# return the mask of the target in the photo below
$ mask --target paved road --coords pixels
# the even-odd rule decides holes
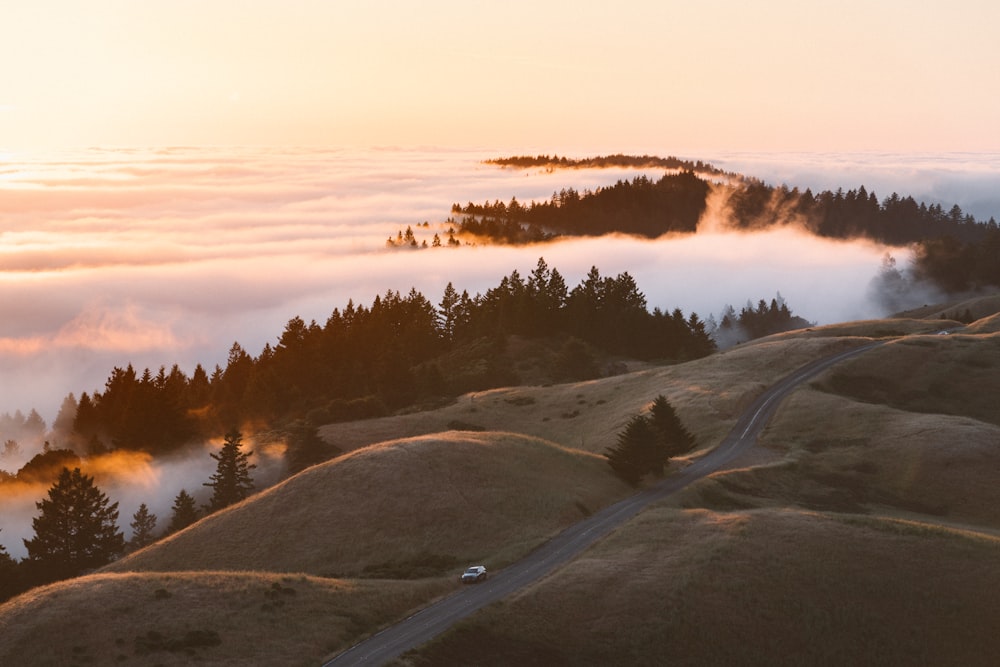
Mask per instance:
[[[548,574],[566,563],[652,503],[678,491],[695,481],[719,469],[752,446],[782,399],[800,384],[841,361],[863,353],[885,343],[877,342],[824,358],[803,366],[766,390],[744,413],[720,445],[683,470],[644,490],[598,512],[570,527],[519,561],[494,574],[484,583],[465,587],[374,635],[324,663],[324,667],[340,667],[350,665],[381,665],[432,639],[475,611],[507,596]]]

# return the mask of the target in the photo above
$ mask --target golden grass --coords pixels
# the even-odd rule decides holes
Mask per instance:
[[[820,386],[826,390],[866,402],[883,404],[912,412],[962,415],[1000,425],[1000,334],[910,336],[840,365],[829,374]]]
[[[1000,529],[1000,487],[996,483],[1000,469],[1000,427],[965,417],[910,413],[875,404],[865,404],[813,389],[798,392],[785,403],[761,438],[760,446],[773,454],[770,464],[739,468],[713,475],[710,481],[689,488],[675,501],[681,505],[725,508],[792,504],[810,508],[856,513],[877,512],[916,513],[932,517],[936,522],[959,522]]]
[[[813,511],[767,510],[723,514],[662,508],[644,512],[578,560],[513,599],[483,611],[430,645],[396,664],[513,664],[528,655],[544,655],[551,665],[664,664],[695,665],[993,665],[1000,642],[994,626],[1000,615],[1000,599],[992,592],[1000,582],[1000,540],[938,530],[922,531],[872,519],[853,523]]]
[[[0,606],[0,664],[7,665],[230,665],[317,665],[327,654],[348,648],[363,633],[385,624],[423,602],[455,587],[453,580],[391,581],[345,581],[300,575],[223,572],[96,574],[36,589]]]
[[[849,336],[780,337],[746,344],[709,357],[682,364],[651,369],[584,382],[555,385],[504,388],[465,395],[455,403],[437,410],[326,426],[321,429],[322,436],[345,451],[396,438],[446,431],[453,421],[497,431],[514,430],[571,448],[600,454],[615,443],[617,435],[632,416],[647,408],[656,396],[663,393],[674,406],[685,425],[697,435],[701,447],[713,446],[730,428],[738,415],[765,387],[792,370],[816,358],[864,342]]]
[[[914,313],[927,319],[947,319],[962,315],[968,312],[976,320],[994,315],[1000,311],[1000,294],[990,294],[988,295],[975,297],[948,304],[942,304],[935,306],[929,306]]]
[[[350,453],[309,470],[90,576],[39,589],[0,606],[0,664],[312,664],[456,586],[454,575],[472,560],[501,568],[579,517],[629,493],[600,456],[628,419],[663,393],[705,448],[713,447],[764,387],[809,361],[883,336],[911,335],[842,364],[785,400],[756,449],[657,508],[645,512],[576,561],[514,599],[495,605],[404,664],[989,664],[998,647],[993,626],[1000,613],[992,588],[999,582],[1000,432],[995,403],[1000,355],[997,318],[986,315],[959,335],[936,336],[951,321],[904,318],[821,327],[775,336],[685,364],[648,369],[589,382],[478,392],[437,411],[324,427],[323,435]],[[220,645],[200,647],[194,629],[217,633]],[[487,432],[447,431],[449,422],[475,424]]]
[[[603,457],[568,450],[536,438],[513,434],[452,432],[388,442],[362,449],[306,471],[242,503],[210,517],[160,543],[110,565],[107,571],[256,570],[275,572],[304,572],[321,576],[362,576],[368,570],[404,570],[407,563],[436,560],[458,571],[470,560],[497,567],[516,559],[555,532],[629,492],[629,488],[612,474]]]

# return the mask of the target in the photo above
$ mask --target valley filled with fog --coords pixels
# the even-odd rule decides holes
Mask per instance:
[[[697,234],[645,239],[617,236],[572,239],[537,245],[388,248],[385,240],[410,226],[418,243],[446,234],[452,203],[545,200],[562,188],[593,189],[641,174],[659,178],[663,170],[608,169],[516,170],[481,163],[498,155],[484,151],[179,149],[143,151],[96,150],[6,157],[0,172],[0,305],[0,413],[35,410],[51,425],[66,394],[100,390],[113,367],[161,368],[223,365],[234,341],[252,355],[276,341],[290,317],[321,322],[351,299],[363,305],[389,290],[416,289],[436,304],[449,282],[473,295],[491,288],[514,269],[526,276],[541,256],[575,286],[594,265],[605,275],[630,272],[652,308],[717,317],[724,307],[781,295],[798,316],[820,324],[887,315],[869,289],[887,253],[905,268],[909,251],[864,241],[839,241],[810,236],[792,224],[754,233],[730,230],[724,201],[711,201]],[[924,160],[882,155],[744,155],[690,156],[776,184],[823,189],[866,187],[881,199],[895,191],[929,203],[958,204],[984,219],[996,214],[1000,157],[963,154]],[[109,495],[120,502],[123,525],[141,501],[165,518],[178,485],[207,479],[215,463],[206,454],[174,463],[140,458],[107,462],[109,479],[118,465],[129,469],[129,482],[107,484]],[[5,499],[3,542],[14,556],[22,556],[19,538],[30,534],[30,516],[43,489]],[[277,475],[281,451],[257,451],[261,482]],[[37,445],[24,444],[23,459],[37,453]]]
[[[905,266],[905,250],[816,239],[787,228],[749,235],[727,233],[724,210],[711,209],[699,235],[647,241],[621,237],[574,240],[540,246],[386,249],[385,239],[410,225],[421,242],[440,231],[453,203],[546,199],[561,188],[592,189],[654,170],[515,170],[480,164],[496,154],[483,152],[172,149],[157,151],[89,151],[8,158],[0,175],[0,299],[5,317],[0,325],[0,412],[37,410],[50,424],[66,394],[101,388],[112,366],[131,363],[138,369],[177,363],[187,373],[199,362],[208,369],[224,362],[234,340],[254,355],[275,339],[292,316],[321,321],[350,299],[365,304],[386,291],[415,288],[436,303],[448,281],[472,294],[487,289],[512,270],[528,273],[541,255],[573,285],[595,264],[604,274],[631,273],[653,307],[697,312],[703,319],[729,305],[772,298],[779,290],[796,313],[818,324],[882,315],[865,293],[887,250]],[[779,156],[723,156],[712,164],[806,189],[867,186],[882,198],[891,194],[881,184],[917,198],[956,195],[964,208],[991,201],[1000,172],[1000,157],[963,155],[918,164],[911,173],[918,191],[907,191],[897,170],[902,156],[846,156],[836,159],[787,154]]]

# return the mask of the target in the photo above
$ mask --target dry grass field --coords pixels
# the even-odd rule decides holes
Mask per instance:
[[[830,665],[994,665],[1000,640],[996,630],[1000,601],[993,592],[1000,583],[1000,540],[885,520],[789,509],[717,512],[663,507],[645,512],[582,557],[519,596],[485,610],[419,651],[395,662],[399,665]]]
[[[453,587],[453,582],[436,579],[409,581],[342,580],[301,575],[283,575],[261,572],[205,572],[96,574],[30,591],[0,608],[0,664],[13,666],[28,665],[318,665],[326,654],[349,646],[361,636],[405,614],[409,610]]]
[[[595,381],[478,392],[437,410],[324,427],[323,436],[349,453],[313,468],[89,576],[32,591],[0,606],[0,664],[239,664],[311,665],[456,587],[455,576],[472,560],[499,570],[574,520],[628,493],[600,456],[627,420],[663,393],[698,438],[698,452],[715,445],[762,389],[809,360],[880,337],[904,337],[826,372],[783,403],[753,452],[638,517],[574,562],[514,598],[484,610],[398,664],[726,664],[887,664],[982,665],[995,663],[1000,605],[992,591],[1000,581],[1000,364],[1000,318],[987,312],[963,331],[941,308],[924,316],[844,324],[775,336],[689,363],[640,370]],[[969,310],[990,310],[976,301]]]
[[[602,457],[566,449],[535,438],[509,433],[454,432],[397,440],[365,448],[312,468],[241,503],[209,517],[163,541],[108,566],[106,571],[246,570],[301,573],[331,577],[391,576],[398,577],[449,575],[469,561],[484,561],[487,566],[501,567],[538,545],[542,540],[585,515],[629,493],[629,487],[610,474]]]

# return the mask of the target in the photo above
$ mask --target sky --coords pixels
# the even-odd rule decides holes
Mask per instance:
[[[422,146],[506,149],[549,147],[565,152],[632,151],[664,146],[674,153],[714,151],[999,151],[1000,75],[999,5],[991,0],[770,1],[718,0],[709,4],[663,0],[637,2],[432,0],[420,3],[382,0],[360,3],[313,0],[40,0],[5,5],[0,34],[0,150],[104,146]]]

